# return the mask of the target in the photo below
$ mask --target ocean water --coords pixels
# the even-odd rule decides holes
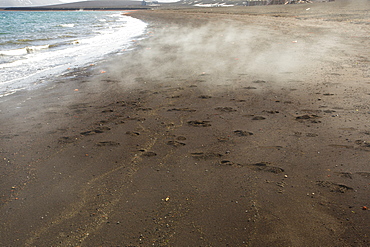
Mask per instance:
[[[66,11],[26,12],[18,11],[14,12],[6,11],[0,11],[0,98],[23,89],[32,89],[37,82],[46,81],[56,75],[62,74],[69,69],[85,66],[103,60],[108,54],[119,54],[132,47],[133,40],[142,38],[146,28],[146,23],[117,11]]]

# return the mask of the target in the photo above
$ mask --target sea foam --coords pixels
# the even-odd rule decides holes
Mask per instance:
[[[126,50],[132,45],[132,40],[137,40],[139,36],[143,35],[146,28],[146,24],[140,20],[124,15],[120,12],[67,12],[63,13],[57,12],[51,13],[24,13],[33,19],[33,15],[43,15],[44,19],[55,21],[44,27],[45,23],[40,21],[39,26],[30,26],[29,28],[40,31],[36,33],[24,30],[30,34],[26,35],[21,33],[14,36],[13,40],[18,39],[29,40],[27,46],[19,47],[20,44],[7,44],[7,46],[0,46],[0,95],[5,95],[22,88],[32,89],[34,84],[38,84],[54,80],[55,76],[63,74],[67,69],[80,67],[103,60],[106,55]],[[73,28],[55,28],[70,24],[63,22],[57,23],[57,21],[62,21],[67,18],[74,22]],[[106,22],[101,22],[100,19],[106,19]]]

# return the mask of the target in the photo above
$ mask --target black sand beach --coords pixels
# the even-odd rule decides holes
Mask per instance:
[[[38,89],[0,98],[0,246],[369,246],[370,206],[369,196],[370,176],[369,157],[370,145],[369,2],[334,1],[329,3],[241,8],[178,9],[174,8],[131,12],[130,16],[149,22],[148,38],[138,42],[135,50],[95,67],[83,68]]]

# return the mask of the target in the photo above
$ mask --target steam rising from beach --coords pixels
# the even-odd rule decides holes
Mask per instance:
[[[211,23],[195,26],[171,26],[160,30],[156,30],[152,37],[146,41],[143,49],[124,58],[122,62],[117,63],[119,67],[112,68],[112,73],[119,73],[115,76],[123,79],[124,86],[135,83],[135,78],[140,77],[154,80],[166,77],[181,77],[187,80],[203,75],[207,77],[206,83],[212,86],[229,83],[226,78],[237,75],[243,75],[252,80],[264,80],[279,81],[304,79],[302,70],[308,71],[311,66],[320,66],[318,57],[312,57],[311,54],[318,54],[314,50],[321,49],[321,55],[335,46],[336,40],[326,35],[319,40],[313,39],[309,42],[301,38],[299,34],[294,35],[288,34],[282,38],[281,33],[287,31],[279,29],[273,24],[266,27],[234,25],[226,21],[221,23]],[[271,36],[271,32],[279,35]]]

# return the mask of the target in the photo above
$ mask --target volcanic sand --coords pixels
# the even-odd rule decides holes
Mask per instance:
[[[151,11],[137,11],[129,14],[149,23],[147,39],[134,41],[135,49],[97,65],[72,70],[35,90],[19,92],[1,99],[0,112],[0,246],[369,246],[370,211],[365,208],[369,206],[370,169],[369,165],[370,137],[369,21],[367,1],[363,6],[337,2],[304,5],[199,9],[169,7]]]

